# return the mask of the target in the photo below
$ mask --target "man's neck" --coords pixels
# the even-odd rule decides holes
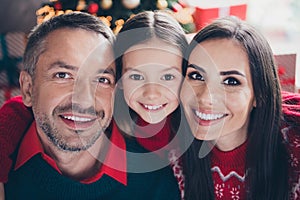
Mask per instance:
[[[106,153],[105,148],[102,148],[102,135],[93,145],[93,146],[88,149],[84,151],[75,152],[65,151],[59,149],[55,146],[46,138],[48,142],[42,142],[44,147],[45,153],[49,155],[56,163],[62,174],[72,179],[80,181],[86,179],[90,178],[96,174],[100,170],[101,162],[97,159],[101,153]]]

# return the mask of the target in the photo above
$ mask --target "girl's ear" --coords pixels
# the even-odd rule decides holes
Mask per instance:
[[[32,94],[33,88],[32,83],[32,79],[31,75],[24,71],[21,71],[19,79],[21,95],[22,95],[23,102],[27,107],[31,107],[32,105]]]

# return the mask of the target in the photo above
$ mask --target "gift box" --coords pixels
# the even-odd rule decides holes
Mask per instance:
[[[206,25],[210,23],[215,19],[220,18],[218,17],[232,16],[236,16],[243,20],[247,19],[246,18],[246,16],[247,6],[246,1],[234,0],[205,0],[203,1],[198,1],[200,2],[195,5],[195,10],[193,14],[194,22],[197,30],[199,30],[205,26]]]
[[[275,55],[275,60],[277,67],[279,77],[282,90],[290,92],[296,92],[295,81],[296,61],[296,54],[283,54],[281,55]]]

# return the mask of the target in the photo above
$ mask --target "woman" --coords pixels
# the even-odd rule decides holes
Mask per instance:
[[[281,93],[272,51],[266,40],[253,28],[246,23],[234,17],[230,17],[217,20],[203,29],[196,35],[188,48],[183,66],[183,71],[185,75],[185,79],[181,92],[181,99],[190,128],[190,130],[196,139],[185,154],[184,161],[185,189],[185,198],[194,200],[201,199],[266,199],[279,200],[296,198],[297,194],[292,191],[291,187],[297,183],[299,175],[299,164],[296,171],[288,162],[289,156],[294,152],[299,151],[296,146],[292,146],[288,154],[284,139],[280,127],[282,118],[281,107]],[[289,135],[294,139],[300,135]]]

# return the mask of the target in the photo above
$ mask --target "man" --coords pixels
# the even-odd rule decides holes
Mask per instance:
[[[144,152],[144,149],[133,140],[123,138],[114,123],[110,126],[113,109],[113,99],[115,83],[115,69],[113,53],[111,48],[114,37],[110,29],[95,17],[82,13],[71,13],[53,18],[37,27],[30,35],[24,54],[24,69],[20,75],[20,85],[24,104],[32,109],[35,120],[23,138],[18,150],[13,169],[5,186],[6,199],[161,199],[179,199],[179,192],[177,183],[169,167],[146,173],[126,173],[127,165],[139,164],[126,155],[126,150],[133,152]]]

